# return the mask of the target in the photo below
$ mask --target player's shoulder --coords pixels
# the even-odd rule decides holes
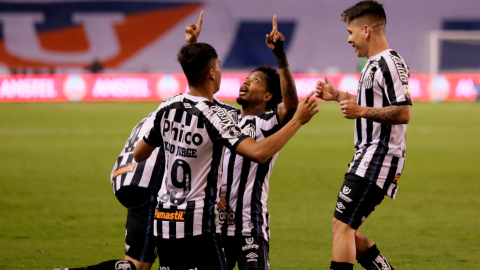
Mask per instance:
[[[408,67],[405,61],[401,55],[397,52],[394,50],[389,49],[382,52],[380,55],[379,61],[378,61],[380,65],[392,65],[396,67],[398,70],[398,67],[402,67],[406,69],[408,69]]]

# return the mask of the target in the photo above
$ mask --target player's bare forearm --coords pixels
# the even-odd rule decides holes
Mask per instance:
[[[293,115],[294,115],[299,102],[295,84],[293,76],[290,70],[289,66],[279,69],[281,90],[283,99],[283,102],[279,104],[277,112],[280,120],[280,124],[285,124],[292,119]]]
[[[338,90],[336,90],[336,95],[335,100],[340,103],[340,102],[344,100],[348,100],[349,98],[347,98],[347,94],[345,92]],[[351,95],[349,94],[350,100],[355,100],[357,99],[357,95]]]
[[[141,140],[137,145],[134,152],[134,160],[137,162],[141,162],[149,158],[151,154],[156,147],[151,146],[147,144],[144,140]]]
[[[244,140],[239,144],[235,150],[236,153],[251,160],[260,164],[262,164],[265,162],[278,152],[293,136],[300,128],[302,125],[297,119],[293,119],[287,123],[284,127],[272,135],[263,140],[256,142],[253,138],[248,138]]]
[[[408,124],[410,118],[411,110],[410,105],[403,105],[399,106],[392,106],[380,108],[372,108],[368,107],[364,110],[363,117],[369,120],[383,124],[388,125]]]

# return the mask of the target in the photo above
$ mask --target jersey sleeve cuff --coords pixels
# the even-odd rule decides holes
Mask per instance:
[[[153,141],[148,139],[145,135],[143,138],[143,139],[145,142],[146,143],[151,146],[154,147],[159,147],[162,145],[159,145]]]
[[[398,102],[394,104],[391,105],[394,105],[399,106],[404,105],[408,105],[412,106],[413,105],[411,100],[405,100],[407,101]]]
[[[231,145],[233,146],[229,149],[233,152],[240,143],[244,140],[249,137],[250,136],[248,136],[244,134],[242,134],[242,136],[238,138],[237,142],[233,145]]]

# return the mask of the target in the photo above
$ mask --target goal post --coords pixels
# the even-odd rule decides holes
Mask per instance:
[[[429,33],[429,67],[430,75],[434,76],[439,73],[440,69],[440,41],[468,41],[466,42],[478,41],[480,45],[480,31],[476,30],[436,30]]]

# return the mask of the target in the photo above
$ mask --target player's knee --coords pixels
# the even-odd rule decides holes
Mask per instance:
[[[335,218],[332,221],[332,235],[334,236],[340,234],[346,234],[350,233],[354,234],[355,232],[355,230],[349,225]]]

